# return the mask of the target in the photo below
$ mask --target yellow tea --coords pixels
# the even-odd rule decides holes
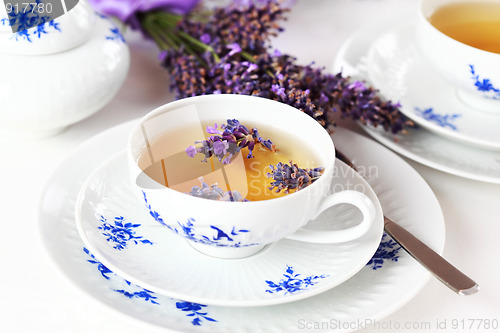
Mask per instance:
[[[256,144],[253,150],[253,158],[246,158],[249,152],[248,148],[244,148],[236,155],[232,159],[231,163],[225,164],[214,157],[208,158],[205,163],[202,154],[191,157],[184,151],[180,151],[164,156],[151,164],[149,158],[140,158],[138,164],[144,172],[157,182],[183,193],[189,193],[193,186],[200,186],[200,176],[207,185],[215,184],[224,191],[236,191],[249,201],[267,200],[285,195],[284,191],[278,193],[269,189],[272,179],[267,177],[267,173],[271,171],[270,165],[276,165],[280,162],[288,164],[291,160],[301,168],[314,168],[320,166],[319,160],[311,152],[306,143],[296,140],[294,136],[259,124],[258,130],[261,137],[270,139],[279,150],[275,153]],[[155,151],[167,151],[173,140],[178,140],[190,132],[192,136],[193,131],[186,128],[182,128],[165,134],[150,144],[140,156],[148,156],[148,149]],[[200,138],[192,137],[192,142],[209,138],[209,133],[204,133],[205,137]]]
[[[429,18],[429,22],[440,31],[452,38],[458,41],[476,48],[495,53],[500,53],[500,3],[496,2],[476,1],[469,1],[445,5],[434,12]]]

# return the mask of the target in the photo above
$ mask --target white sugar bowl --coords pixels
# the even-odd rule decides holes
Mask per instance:
[[[42,25],[13,34],[8,26],[9,22],[4,6],[0,10],[0,135],[16,138],[44,138],[57,134],[69,126],[92,115],[106,105],[115,95],[123,83],[128,72],[130,61],[129,49],[119,29],[106,17],[95,12],[86,0],[80,0],[77,6],[66,14]]]

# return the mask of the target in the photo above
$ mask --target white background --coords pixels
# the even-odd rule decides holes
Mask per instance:
[[[155,46],[129,33],[132,62],[127,80],[114,100],[97,114],[73,126],[58,136],[44,140],[25,142],[16,140],[0,139],[0,245],[0,332],[160,332],[164,331],[119,314],[82,294],[49,265],[42,252],[36,230],[37,217],[35,213],[37,198],[48,175],[78,145],[94,135],[114,125],[142,116],[154,108],[173,99],[168,92],[168,75],[159,66]],[[446,223],[446,240],[444,256],[480,284],[481,289],[478,295],[459,297],[435,279],[431,280],[417,296],[406,305],[379,323],[378,329],[366,330],[376,332],[399,332],[408,324],[414,327],[430,324],[433,332],[493,331],[488,329],[455,330],[450,327],[452,319],[464,320],[468,329],[469,319],[500,319],[500,241],[500,185],[487,184],[450,175],[410,162],[429,184],[435,193],[442,207]],[[300,63],[305,64],[315,61],[318,66],[330,67],[342,42],[357,28],[370,22],[389,20],[402,15],[411,15],[416,7],[415,0],[303,0],[297,2],[284,25],[286,29],[274,42],[274,46],[283,52],[297,56]],[[341,121],[344,126],[357,129],[350,121]]]

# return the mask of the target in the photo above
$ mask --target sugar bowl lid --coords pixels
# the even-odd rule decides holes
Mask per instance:
[[[23,55],[40,55],[51,54],[65,51],[78,46],[87,41],[93,30],[96,17],[95,12],[87,0],[58,0],[48,1],[34,0],[29,2],[22,2],[5,1],[5,6],[0,5],[0,53],[5,53]]]

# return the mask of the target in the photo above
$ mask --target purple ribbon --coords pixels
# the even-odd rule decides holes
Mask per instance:
[[[138,29],[140,28],[137,16],[138,12],[147,12],[153,10],[160,10],[174,14],[184,15],[188,13],[197,5],[200,0],[88,0],[94,9],[104,14],[111,16],[115,16],[125,23],[129,25],[134,29]]]

